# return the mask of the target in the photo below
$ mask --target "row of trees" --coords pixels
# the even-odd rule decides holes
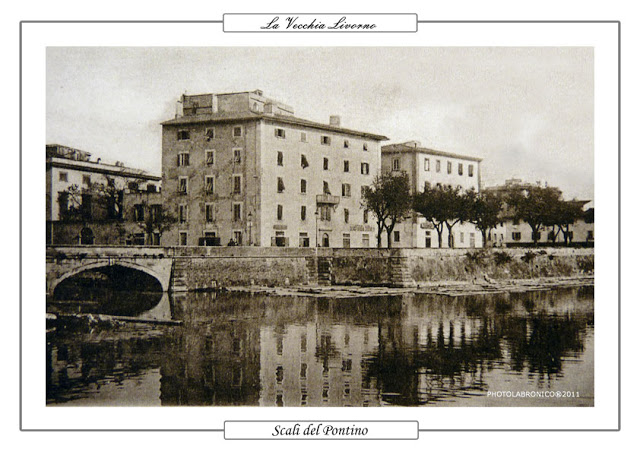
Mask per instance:
[[[502,197],[490,192],[480,194],[474,190],[463,191],[460,187],[425,185],[423,191],[412,195],[409,178],[406,173],[397,174],[386,173],[375,177],[373,185],[363,188],[363,207],[375,215],[377,226],[377,245],[381,248],[383,231],[387,233],[387,243],[390,248],[392,233],[396,225],[415,213],[419,214],[432,223],[438,235],[438,247],[442,247],[443,231],[448,230],[448,247],[454,247],[454,235],[451,230],[458,224],[464,222],[472,223],[481,232],[484,246],[487,246],[490,231],[503,221],[509,219],[525,221],[531,228],[533,241],[537,244],[542,226],[551,226],[553,243],[562,231],[566,244],[570,225],[584,215],[581,202],[563,200],[561,191],[552,187],[531,186],[515,188]]]

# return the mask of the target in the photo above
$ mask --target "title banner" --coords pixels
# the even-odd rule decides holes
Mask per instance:
[[[283,421],[225,421],[224,428],[224,435],[226,440],[239,439],[249,439],[302,440],[353,439],[363,440],[400,439],[416,440],[419,436],[418,421]]]
[[[238,14],[232,13],[223,15],[223,32],[357,32],[417,32],[417,14],[291,14],[287,13],[279,14]]]

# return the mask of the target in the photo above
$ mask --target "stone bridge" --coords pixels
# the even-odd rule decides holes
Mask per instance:
[[[164,293],[170,290],[173,253],[172,248],[132,246],[123,247],[109,246],[56,246],[46,248],[46,272],[47,294],[52,296],[57,285],[65,279],[87,270],[116,265],[143,272],[155,278],[161,286]]]

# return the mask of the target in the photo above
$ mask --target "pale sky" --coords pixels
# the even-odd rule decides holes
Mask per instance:
[[[566,198],[593,199],[594,150],[593,127],[594,89],[593,50],[589,48],[555,47],[537,48],[323,47],[289,48],[250,47],[146,48],[47,48],[47,141],[82,149],[107,162],[123,161],[126,165],[161,174],[161,122],[174,117],[176,101],[183,93],[189,94],[263,90],[265,96],[290,104],[298,117],[328,124],[330,114],[340,115],[344,127],[388,136],[391,143],[418,139],[424,147],[482,158],[483,186],[496,185],[513,176],[531,182],[541,181],[562,188]]]

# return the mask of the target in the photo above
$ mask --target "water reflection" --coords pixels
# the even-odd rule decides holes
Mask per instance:
[[[580,398],[543,401],[560,405],[593,405],[593,287],[544,292],[466,297],[419,295],[334,300],[294,297],[240,296],[190,293],[171,299],[172,316],[185,322],[179,327],[145,328],[129,326],[101,332],[53,333],[48,339],[48,403],[76,402],[113,404],[99,397],[106,387],[121,385],[129,405],[181,405],[358,406],[446,404],[469,405],[530,405],[543,402],[529,399],[487,400],[487,390],[534,390],[538,388],[580,391]],[[126,380],[144,381],[136,394],[126,388]]]

